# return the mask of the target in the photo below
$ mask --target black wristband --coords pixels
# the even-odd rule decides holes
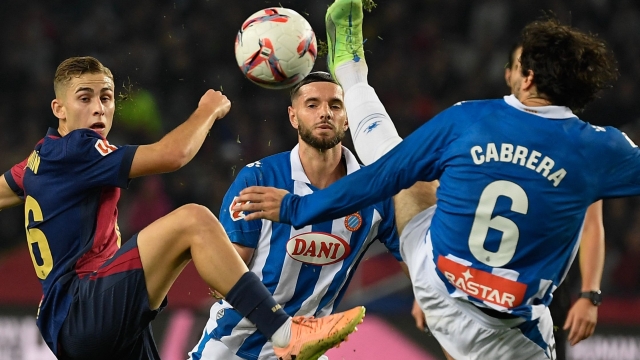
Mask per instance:
[[[599,306],[602,302],[602,295],[600,290],[598,290],[594,291],[580,292],[579,295],[580,298],[585,298],[589,299],[594,306]]]

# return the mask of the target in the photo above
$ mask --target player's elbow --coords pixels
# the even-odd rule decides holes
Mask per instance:
[[[163,160],[168,168],[169,171],[175,171],[181,168],[190,162],[194,155],[194,152],[187,146],[181,142],[169,141],[164,137],[160,142],[157,143],[159,149]]]
[[[178,170],[184,166],[189,162],[185,153],[181,151],[173,149],[166,148],[162,148],[162,150],[154,152],[153,159],[154,166],[152,166],[154,169],[153,173],[164,173],[173,172]]]
[[[151,145],[143,145],[139,147],[135,155],[130,172],[130,178],[134,178],[148,175],[173,172],[181,168],[189,162],[189,158],[186,152],[175,150],[167,146],[160,146],[156,143]]]
[[[165,160],[165,164],[167,172],[171,172],[176,171],[181,168],[188,164],[191,159],[186,152],[178,150],[166,154]]]

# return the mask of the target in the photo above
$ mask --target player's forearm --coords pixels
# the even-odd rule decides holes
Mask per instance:
[[[178,170],[192,160],[204,141],[208,132],[216,118],[211,111],[205,111],[198,109],[193,113],[189,119],[166,135],[158,142],[148,145],[142,145],[137,148],[132,164],[129,175],[130,178],[170,172]]]
[[[23,202],[13,191],[8,184],[4,176],[5,175],[0,175],[0,210],[15,206]]]
[[[288,194],[283,198],[279,216],[280,222],[291,224],[297,229],[310,224],[324,222],[356,212],[360,209],[393,196],[404,187],[409,187],[396,179],[397,171],[387,171],[385,164],[390,165],[393,161],[379,162],[363,168],[339,180],[327,188],[302,197],[296,195]]]
[[[208,109],[198,108],[187,120],[163,137],[158,143],[158,147],[163,149],[170,157],[175,157],[178,165],[181,167],[190,162],[201,147],[209,131],[217,119],[216,115]]]
[[[604,233],[604,228],[602,222],[602,200],[591,205],[588,209],[580,246],[580,268],[582,280],[582,291],[590,291],[600,289],[601,280],[603,271],[605,250]]]
[[[604,240],[601,244],[595,241],[592,243],[590,242],[581,244],[580,257],[580,266],[582,281],[582,291],[591,291],[600,289],[602,275],[604,262]]]

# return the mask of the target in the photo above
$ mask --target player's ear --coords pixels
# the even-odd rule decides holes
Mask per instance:
[[[62,120],[62,119],[66,119],[66,110],[63,104],[56,97],[53,101],[52,99],[51,105],[52,111],[55,117]]]
[[[290,106],[288,107],[288,111],[289,119],[291,124],[294,129],[298,129],[298,120],[294,110],[292,106]]]
[[[523,90],[529,90],[534,84],[534,73],[532,70],[528,70],[527,74],[526,74],[523,76],[522,87]]]
[[[349,127],[348,117],[345,117],[344,130],[345,131],[346,131],[350,128]]]

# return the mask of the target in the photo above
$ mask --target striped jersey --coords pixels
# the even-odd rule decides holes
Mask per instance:
[[[577,252],[587,206],[600,199],[640,194],[640,150],[626,135],[615,128],[593,126],[579,119],[568,108],[559,106],[527,107],[511,95],[503,99],[463,102],[450,107],[423,125],[377,162],[341,179],[327,188],[307,196],[286,195],[281,206],[280,219],[297,227],[342,215],[390,196],[420,180],[427,181],[440,180],[437,205],[430,229],[437,277],[452,297],[467,299],[479,305],[531,319],[537,319],[552,299],[552,292],[562,281]],[[407,239],[407,241],[422,241],[426,239]]]
[[[299,195],[310,194],[317,190],[310,182],[302,168],[297,145],[292,151],[277,154],[249,164],[242,169],[224,197],[220,214],[220,220],[232,242],[254,249],[254,254],[248,266],[250,270],[257,274],[276,300],[290,316],[300,315],[321,317],[331,314],[337,307],[357,266],[369,246],[377,239],[386,245],[389,251],[400,261],[399,243],[394,221],[394,209],[390,199],[357,209],[344,216],[296,229],[288,225],[262,220],[244,221],[244,213],[231,210],[240,191],[247,187],[256,185],[282,188]],[[275,359],[271,343],[246,319],[223,300],[211,307],[210,317],[201,340],[190,355],[194,359],[207,359],[205,348],[209,341],[220,341],[239,357],[246,359]],[[354,155],[347,149],[342,147],[348,175],[355,172],[361,168]]]

